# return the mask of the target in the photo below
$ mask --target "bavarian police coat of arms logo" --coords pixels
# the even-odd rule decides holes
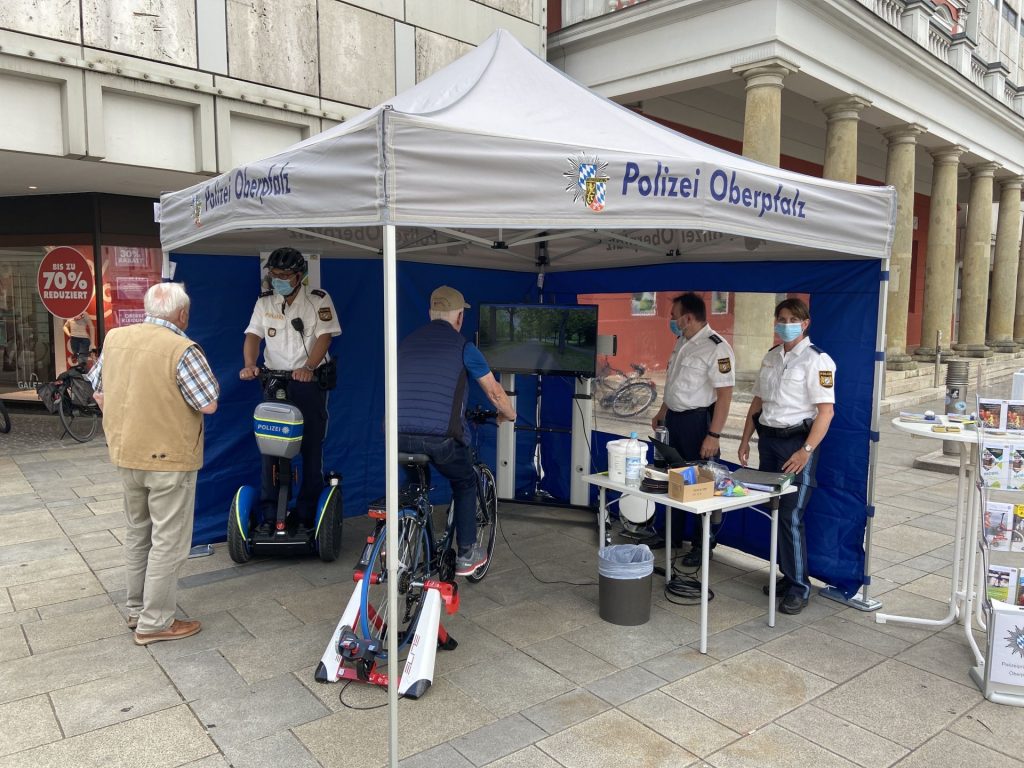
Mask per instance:
[[[606,202],[608,177],[607,172],[607,163],[602,163],[596,155],[589,156],[582,152],[575,156],[567,158],[570,168],[562,174],[568,181],[565,191],[572,194],[574,203],[582,200],[584,205],[594,212],[599,212],[604,209]]]

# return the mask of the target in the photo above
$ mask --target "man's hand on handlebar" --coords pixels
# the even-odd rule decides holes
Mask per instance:
[[[303,366],[292,371],[292,380],[299,382],[308,382],[313,381],[314,373]]]
[[[261,368],[255,364],[251,366],[247,366],[242,369],[239,374],[239,378],[243,380],[252,380],[258,378]]]
[[[517,414],[513,413],[511,417],[505,415],[499,412],[497,413],[496,420],[496,424],[501,424],[506,422],[510,422],[514,423],[517,417]]]

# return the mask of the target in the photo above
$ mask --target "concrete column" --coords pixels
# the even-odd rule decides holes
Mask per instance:
[[[897,192],[897,210],[895,231],[890,261],[886,319],[886,354],[887,368],[891,370],[908,370],[916,368],[916,362],[906,353],[909,304],[911,288],[911,273],[916,155],[917,137],[926,130],[922,125],[906,124],[883,131],[888,147],[885,183],[894,186]]]
[[[924,307],[921,343],[914,356],[927,360],[934,359],[936,332],[941,332],[941,345],[944,356],[950,354],[950,339],[954,301],[957,195],[957,176],[960,157],[967,148],[959,145],[952,145],[929,151],[933,158],[933,177],[928,238],[926,254]]]
[[[1022,237],[1018,262],[1016,301],[1014,311],[1014,340],[1019,345],[1024,346],[1024,237]]]
[[[823,174],[823,178],[854,183],[857,179],[857,163],[858,127],[860,112],[871,104],[868,100],[855,96],[849,96],[823,103],[821,107],[827,117],[826,140]]]
[[[971,167],[971,181],[963,259],[958,342],[952,348],[968,357],[991,357],[992,351],[985,343],[985,337],[991,258],[993,182],[994,175],[999,166],[994,163],[982,163]]]
[[[987,341],[996,352],[1015,352],[1019,347],[1014,341],[1015,306],[1017,295],[1018,265],[1020,245],[1020,224],[1021,190],[1024,178],[1019,176],[1000,180],[1000,196],[995,249],[995,258],[991,284],[991,303],[988,321]]]
[[[743,155],[772,166],[779,166],[781,150],[781,95],[784,78],[798,67],[781,59],[772,59],[732,70],[746,79],[746,95],[743,140]],[[763,357],[774,341],[773,324],[774,294],[739,293],[735,299],[733,345],[736,355],[737,374],[743,379],[751,379],[759,369]]]

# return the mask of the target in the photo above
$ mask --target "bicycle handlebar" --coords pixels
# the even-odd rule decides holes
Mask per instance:
[[[485,410],[478,406],[472,409],[468,409],[465,414],[467,420],[475,424],[482,424],[496,420],[500,413],[496,410]]]

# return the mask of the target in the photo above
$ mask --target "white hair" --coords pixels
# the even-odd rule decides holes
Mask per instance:
[[[462,309],[448,310],[437,310],[431,309],[429,312],[429,316],[431,320],[445,320],[454,326],[458,318],[458,315],[463,311]]]
[[[164,319],[170,319],[183,309],[189,307],[190,301],[183,283],[158,283],[151,286],[147,291],[144,297],[144,307],[146,315]]]

